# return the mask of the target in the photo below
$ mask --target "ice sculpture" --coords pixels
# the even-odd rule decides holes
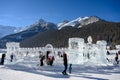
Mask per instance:
[[[52,45],[51,44],[47,44],[45,47],[44,52],[45,50],[44,54],[48,56],[50,57],[54,56],[54,49]],[[48,55],[48,54],[49,54],[50,55]]]
[[[90,35],[87,39],[88,43],[86,43],[84,49],[83,53],[84,63],[91,64],[91,62],[94,63],[95,61],[95,60],[96,56],[95,58],[96,54],[95,52],[96,48],[95,50],[96,46],[93,44],[92,43],[92,37]]]
[[[97,41],[96,46],[97,44],[97,49],[96,54],[97,52],[97,57],[96,58],[98,62],[96,63],[101,64],[107,64],[106,54],[107,52],[106,48],[107,42],[103,40],[101,41]]]
[[[67,54],[68,52],[68,59],[70,60],[68,60],[70,64],[75,64],[73,63],[78,64],[83,64],[84,60],[83,62],[83,53],[82,55],[83,51],[84,43],[84,39],[80,38],[69,38],[69,46]]]
[[[97,41],[97,43],[95,44],[92,43],[92,38],[90,35],[87,39],[88,42],[86,43],[84,43],[84,39],[82,38],[69,38],[69,42],[68,55],[69,63],[72,64],[85,64],[90,65],[88,64],[97,65],[101,64],[99,65],[105,64],[107,63],[106,56],[106,43],[107,45],[106,41],[102,40],[103,41]]]
[[[7,49],[5,50],[7,51],[6,54],[5,64],[7,64],[11,62],[15,62],[19,56],[20,54],[19,55],[20,47],[20,43],[14,42],[7,42],[6,45]]]
[[[53,52],[53,46],[51,44],[47,44],[45,47],[46,52],[47,51],[49,51]]]

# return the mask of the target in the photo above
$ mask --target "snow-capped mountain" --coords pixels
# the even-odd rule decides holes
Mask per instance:
[[[81,24],[76,25],[72,27],[73,26],[66,26],[60,29],[61,30],[51,31],[47,31],[42,33],[38,33],[38,34],[30,38],[25,40],[20,43],[22,47],[37,47],[42,46],[42,47],[49,43],[53,45],[55,47],[68,47],[68,39],[74,37],[81,37],[86,39],[89,35],[91,35],[92,36],[94,40],[93,43],[96,43],[97,40],[106,40],[108,43],[110,45],[114,43],[119,44],[120,42],[119,34],[120,32],[120,23],[112,22],[108,22],[108,21],[98,18],[88,17],[90,18],[84,19],[86,18],[82,19],[86,22],[83,23],[87,25],[85,25],[83,25],[80,29],[79,26]],[[71,23],[69,22],[67,23],[63,22],[66,24]],[[81,21],[79,17],[77,20],[80,20]],[[76,21],[75,19],[73,22]],[[88,40],[85,40],[85,41],[86,42]],[[97,20],[99,19],[99,21]],[[61,23],[60,25],[62,25]],[[86,24],[90,24],[88,25]],[[113,35],[115,36],[112,36]]]
[[[35,23],[33,25],[29,26],[27,30],[33,31],[31,30],[36,31],[43,32],[49,30],[56,30],[57,29],[57,25],[53,24],[55,23],[44,21],[46,20],[41,19],[39,20]]]
[[[1,38],[7,35],[19,32],[21,29],[22,28],[18,27],[6,26],[0,25],[0,38]]]
[[[76,27],[76,25],[79,25],[77,26],[78,28],[83,27],[81,26],[86,25],[99,21],[99,18],[95,16],[90,16],[92,17],[80,17],[76,19],[69,22],[63,22],[58,24],[58,28],[59,30],[67,26],[69,26]]]
[[[118,33],[119,35],[120,26],[119,28],[120,23],[112,22],[107,21],[102,19],[95,16],[91,16],[93,17],[84,17],[80,18],[80,17],[74,20],[70,21],[65,20],[63,23],[59,23],[58,26],[55,24],[51,22],[48,22],[42,19],[39,20],[35,23],[29,26],[28,26],[22,31],[15,34],[9,35],[4,37],[0,39],[0,48],[5,48],[6,42],[22,42],[19,44],[23,47],[33,47],[44,46],[49,43],[50,43],[55,47],[67,47],[67,42],[69,38],[74,37],[80,37],[85,38],[89,36],[90,34],[96,40],[102,40],[100,39],[106,40],[108,43],[113,44],[111,43],[116,43],[116,44],[120,43],[120,39]],[[111,36],[114,35],[116,36]]]
[[[28,39],[28,38],[36,35],[41,32],[50,31],[57,30],[57,25],[53,24],[55,23],[44,21],[46,20],[41,19],[40,20],[33,24],[24,28],[25,29],[20,29],[23,31],[20,31],[14,34],[8,35],[0,39],[0,44],[1,42],[0,47],[5,47],[7,41],[8,42],[19,42],[23,40]]]

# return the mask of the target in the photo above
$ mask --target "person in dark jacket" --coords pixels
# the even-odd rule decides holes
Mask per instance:
[[[54,57],[53,55],[50,59],[50,66],[52,66],[54,61]]]
[[[118,53],[116,53],[115,60],[117,64],[119,64],[118,57]]]
[[[2,54],[1,63],[0,64],[3,65],[4,65],[4,61],[6,54],[4,54],[6,53]]]
[[[67,75],[66,71],[68,66],[67,55],[65,52],[63,55],[63,59],[64,69],[62,73],[65,75]]]
[[[11,54],[10,57],[11,58],[10,61],[13,62],[13,54]]]
[[[45,58],[45,54],[44,56],[43,54],[40,60],[41,64],[40,62],[40,66],[43,66],[45,64],[43,62]]]
[[[110,55],[110,53],[111,52],[107,51],[107,55]]]

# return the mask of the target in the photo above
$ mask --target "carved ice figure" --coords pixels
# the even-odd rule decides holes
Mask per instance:
[[[18,58],[17,55],[19,55],[20,47],[20,43],[16,42],[8,42],[6,43],[7,51],[6,55],[7,53],[6,58],[7,60],[5,61],[9,62],[11,54],[12,56],[13,54],[16,59]]]
[[[92,37],[90,35],[87,39],[88,43],[86,45],[85,43],[84,52],[83,50],[84,63],[91,64],[91,63],[95,63],[96,55],[95,51],[96,51],[95,47],[96,49],[96,45],[94,44],[92,44]]]
[[[90,44],[86,44],[86,46],[83,53],[84,53],[84,63],[91,63],[89,64],[94,63],[95,63],[96,59],[96,51],[95,53],[96,49],[95,50],[96,46],[95,44],[91,44],[90,46]]]
[[[88,43],[84,43],[84,39],[82,38],[69,38],[69,46],[68,50],[69,62],[71,64],[85,64],[90,65],[88,64],[92,65],[107,64],[106,55],[106,43],[107,45],[106,41],[102,40],[103,41],[97,41],[97,43],[95,44],[92,43],[92,38],[90,35],[87,39]]]
[[[84,43],[84,39],[82,38],[69,38],[69,42],[68,55],[69,59],[68,57],[69,60],[68,60],[70,64],[83,64],[83,51]]]
[[[96,50],[97,55],[96,60],[97,58],[97,63],[100,64],[107,64],[106,53],[107,52],[106,47],[107,44],[106,41],[102,40],[103,41],[97,41],[96,45],[97,43],[97,52]]]
[[[49,56],[53,56],[54,54],[54,49],[52,45],[51,44],[47,44],[45,47],[45,52],[44,52],[47,57]]]
[[[92,37],[90,36],[87,38],[88,44],[92,44]]]

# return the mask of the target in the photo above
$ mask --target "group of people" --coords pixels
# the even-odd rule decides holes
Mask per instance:
[[[0,65],[4,65],[6,55],[7,54],[3,53],[0,61]],[[10,62],[13,62],[14,56],[12,53],[10,56]]]
[[[115,54],[115,58],[114,59],[117,65],[118,63],[119,65],[119,59],[120,51],[117,51],[119,52]],[[110,53],[111,52],[107,51],[107,55],[110,55]],[[107,58],[105,58],[108,60],[109,63],[111,61]]]
[[[46,55],[44,55],[40,50],[39,54],[40,62],[40,66],[43,66],[44,64],[44,60],[46,60],[46,64],[52,66],[54,61],[54,57],[55,56],[51,55],[50,51],[47,51]]]
[[[46,64],[52,66],[54,61],[55,60],[54,55],[52,55],[50,51],[47,51],[46,55],[44,55],[40,50],[39,54],[40,62],[40,66],[43,66],[44,64],[44,60],[46,60]],[[63,61],[64,69],[62,73],[62,74],[67,75],[67,71],[66,73],[68,67],[68,63],[67,54],[64,52],[62,56],[63,57]],[[2,54],[0,65],[4,65],[4,59],[5,61],[6,54]],[[115,59],[116,63],[119,64],[119,59],[118,61],[120,52],[118,52],[117,54],[116,52]],[[10,56],[10,62],[13,62],[13,57],[14,57],[12,53]],[[72,64],[70,64],[69,71],[70,74],[71,72],[72,66],[71,68]],[[111,53],[107,52],[108,55]]]
[[[54,56],[50,56],[51,53],[48,51],[46,54],[46,56],[44,55],[40,58],[41,65],[39,66],[43,66],[43,61],[45,58],[46,57],[47,63],[47,64],[52,66],[54,60]],[[63,61],[64,69],[62,73],[62,74],[67,75],[67,71],[66,73],[68,66],[68,65],[67,52],[66,54],[65,51],[61,57],[63,58]],[[120,52],[118,52],[117,54],[116,52],[115,59],[116,63],[119,64],[119,59],[118,61]],[[70,64],[69,69],[69,73],[71,73],[72,65],[73,64]],[[111,55],[110,54],[107,50],[107,55]],[[60,53],[57,54],[60,56]]]
[[[46,64],[52,66],[54,61],[55,60],[54,55],[52,55],[50,51],[47,51],[45,55],[40,51],[39,53],[40,65],[41,66],[45,65],[44,64],[44,60],[46,60]],[[62,74],[67,75],[67,71],[66,73],[68,65],[67,54],[64,52],[62,56],[61,56],[63,59],[64,70],[63,70]],[[71,64],[71,66],[72,66],[72,65]],[[71,70],[71,67],[70,68]]]

